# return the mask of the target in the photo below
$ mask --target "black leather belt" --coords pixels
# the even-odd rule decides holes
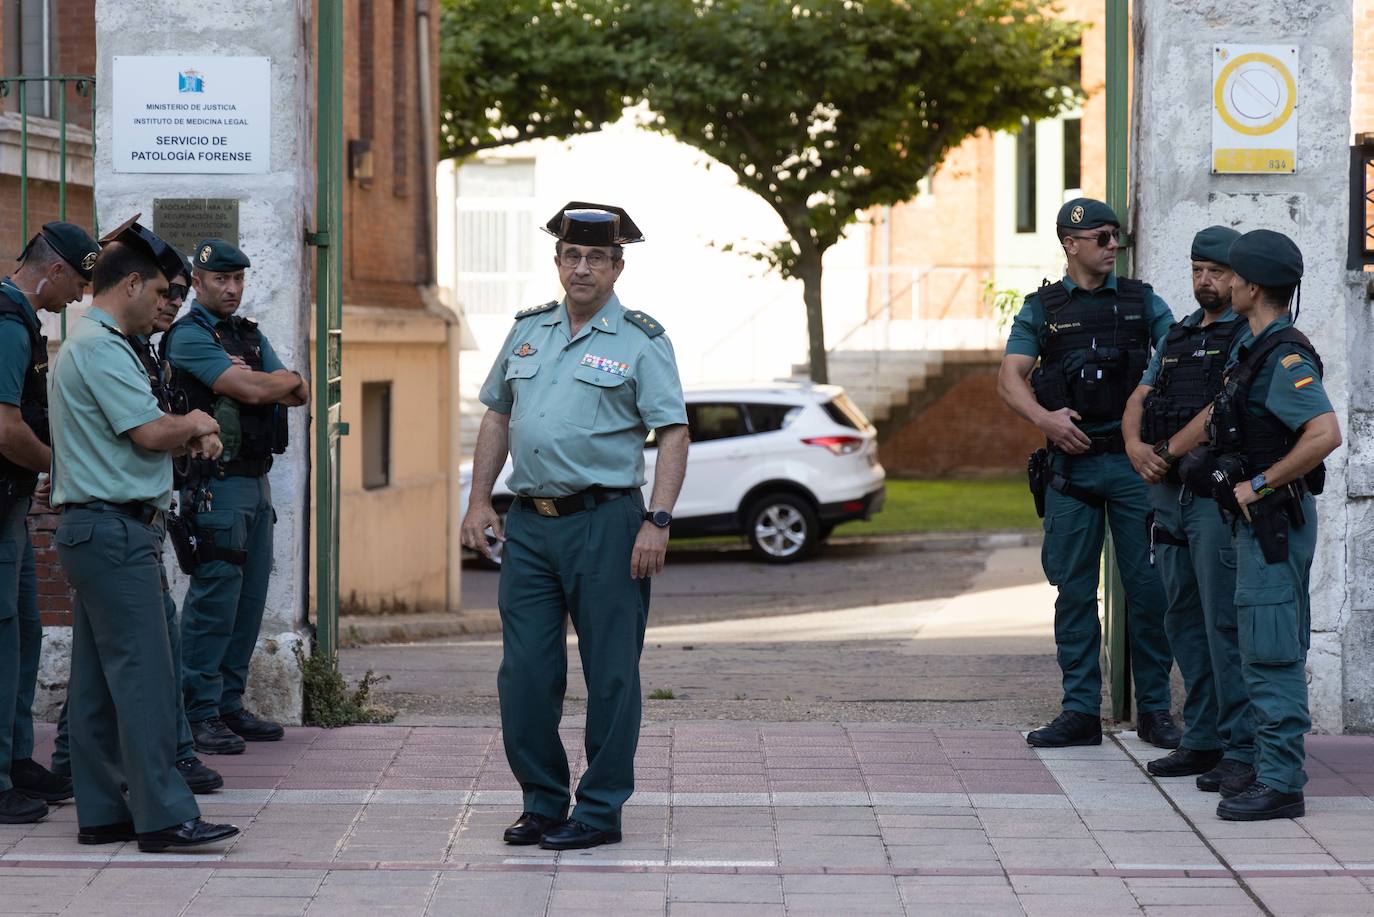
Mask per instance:
[[[268,473],[272,465],[272,459],[243,459],[224,462],[220,464],[219,473],[221,477],[240,476],[259,477]]]
[[[518,496],[517,500],[522,509],[530,509],[544,517],[559,517],[571,515],[592,509],[599,505],[633,493],[633,490],[626,488],[615,489],[601,488],[592,488],[578,493],[560,497],[542,497]]]
[[[109,512],[133,518],[145,524],[151,525],[161,521],[163,511],[159,508],[150,504],[139,501],[123,503],[117,503],[102,501],[93,501],[86,503],[67,504],[63,507],[64,511],[72,509],[84,509],[101,512]]]
[[[1091,445],[1086,455],[1096,455],[1116,453],[1125,453],[1124,436],[1119,431],[1105,436],[1091,436]]]

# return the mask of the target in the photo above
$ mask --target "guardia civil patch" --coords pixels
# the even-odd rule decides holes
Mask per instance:
[[[1314,377],[1310,375],[1294,382],[1295,389],[1300,389],[1314,382]]]
[[[1283,367],[1291,370],[1296,365],[1300,364],[1303,361],[1301,355],[1295,353],[1282,358],[1280,362]]]
[[[619,376],[625,376],[630,368],[629,364],[594,355],[587,353],[582,357],[580,365],[593,368]]]

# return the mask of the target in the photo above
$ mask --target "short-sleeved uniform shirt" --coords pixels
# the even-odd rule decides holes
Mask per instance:
[[[640,487],[645,483],[643,452],[648,431],[688,422],[673,349],[666,333],[650,337],[635,321],[614,295],[575,335],[571,334],[565,301],[553,309],[517,319],[482,388],[479,399],[491,410],[510,415],[509,440],[513,470],[507,486],[523,496],[563,496],[597,486],[612,488]]]
[[[1023,306],[1014,319],[1005,351],[1006,355],[1021,355],[1038,358],[1044,349],[1045,337],[1045,310],[1039,302],[1038,292],[1026,296]],[[1150,337],[1158,350],[1174,320],[1173,313],[1165,301],[1152,291],[1145,305]],[[1062,280],[1071,298],[1084,298],[1101,303],[1105,309],[1115,302],[1118,287],[1116,274],[1110,274],[1101,288],[1089,291],[1080,286],[1066,275]],[[1090,435],[1100,435],[1114,432],[1120,428],[1120,419],[1080,424],[1083,431]]]
[[[32,354],[30,334],[21,316],[11,313],[0,314],[0,403],[19,406],[23,387]],[[0,294],[20,305],[26,316],[36,323],[38,319],[35,311],[25,296],[7,276],[0,284]]]
[[[228,354],[210,329],[217,329],[225,319],[220,319],[198,302],[194,301],[185,319],[180,320],[170,338],[167,360],[179,369],[190,373],[208,388],[212,388],[215,382],[232,364]],[[285,368],[266,337],[259,329],[263,362],[262,371],[272,373]]]
[[[1260,417],[1272,415],[1294,432],[1316,417],[1334,410],[1324,389],[1321,377],[1310,357],[1296,345],[1286,343],[1278,346],[1267,358],[1251,387],[1246,411]],[[1237,362],[1267,337],[1283,328],[1292,326],[1291,316],[1282,315],[1267,326],[1255,337],[1248,327],[1239,334],[1232,352],[1233,362]]]
[[[119,329],[114,319],[99,307],[93,307],[73,323],[55,361],[50,384],[50,420],[53,443],[53,506],[102,501],[119,503],[139,501],[169,509],[171,501],[172,465],[170,453],[143,449],[128,436],[128,430],[159,419],[163,414],[152,393],[147,372],[127,341],[109,329]]]
[[[1153,388],[1159,372],[1164,353],[1164,347],[1160,344],[1155,349],[1145,372],[1139,384]],[[1182,320],[1181,324],[1190,327],[1195,327],[1200,324],[1206,314],[1204,310],[1200,308]],[[1214,320],[1213,324],[1235,321],[1240,319],[1229,306]],[[1234,353],[1234,342],[1231,353]]]

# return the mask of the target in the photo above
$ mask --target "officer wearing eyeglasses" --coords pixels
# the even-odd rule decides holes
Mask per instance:
[[[1159,574],[1149,565],[1145,521],[1150,508],[1148,490],[1128,460],[1120,427],[1127,400],[1139,383],[1154,346],[1161,345],[1174,318],[1169,308],[1146,283],[1114,275],[1121,221],[1102,201],[1079,197],[1062,205],[1055,226],[1067,262],[1065,278],[1028,295],[1013,324],[999,376],[999,391],[1006,404],[1045,434],[1048,447],[1031,457],[1032,489],[1044,514],[1043,568],[1049,581],[1059,588],[1055,609],[1055,635],[1063,682],[1062,712],[1053,722],[1028,734],[1028,743],[1043,748],[1101,743],[1100,631],[1097,600],[1100,558],[1106,526],[1110,524],[1117,562],[1126,592],[1130,659],[1135,691],[1138,733],[1143,740],[1162,748],[1177,748],[1182,734],[1170,717],[1170,650],[1163,626],[1166,601]]]
[[[621,808],[633,792],[633,766],[641,715],[639,664],[649,607],[650,577],[662,571],[672,510],[684,476],[688,442],[685,407],[672,346],[661,325],[645,313],[622,306],[613,288],[624,268],[621,246],[643,240],[640,232],[623,208],[571,201],[544,228],[558,239],[554,259],[566,297],[520,312],[480,393],[486,407],[475,450],[470,506],[462,527],[463,544],[490,555],[484,531],[489,528],[505,542],[499,592],[504,651],[498,682],[506,755],[524,793],[523,815],[504,832],[506,843],[557,849],[584,848],[621,841]],[[567,671],[565,621],[572,619],[587,685],[586,748],[588,763],[570,819],[569,765],[559,734]],[[508,486],[518,495],[504,529],[490,502],[491,489],[509,451],[514,463]],[[657,455],[653,492],[647,511],[642,498],[644,442],[649,431],[656,431]]]
[[[33,760],[33,705],[42,640],[33,549],[26,522],[40,472],[48,472],[51,465],[47,386],[48,350],[36,310],[58,313],[83,296],[99,248],[84,230],[68,222],[46,223],[22,251],[18,272],[0,282],[0,824],[34,822],[47,815],[47,804],[72,797],[71,779],[51,773]]]

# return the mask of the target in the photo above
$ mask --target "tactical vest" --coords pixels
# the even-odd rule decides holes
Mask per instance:
[[[1244,320],[1237,319],[1224,322],[1214,322],[1206,326],[1176,323],[1170,328],[1161,356],[1159,372],[1143,406],[1141,440],[1148,444],[1159,442],[1186,426],[1204,407],[1212,402],[1221,388],[1230,350],[1237,334],[1247,326]]]
[[[1218,454],[1237,454],[1243,457],[1246,474],[1252,476],[1263,472],[1290,452],[1299,437],[1273,414],[1258,417],[1249,408],[1249,396],[1253,383],[1274,351],[1283,344],[1292,344],[1316,363],[1319,378],[1325,373],[1322,362],[1315,349],[1303,333],[1290,326],[1273,333],[1252,349],[1226,373],[1221,390],[1216,397],[1208,430],[1209,438]],[[1324,463],[1303,477],[1311,492],[1321,494],[1325,473]]]
[[[172,403],[180,414],[199,409],[213,415],[217,395],[192,374],[169,362],[170,341],[181,326],[188,322],[195,322],[208,330],[229,356],[241,358],[252,371],[263,371],[262,337],[255,321],[235,316],[219,322],[217,327],[198,312],[192,312],[174,323],[163,336],[160,355],[162,363],[170,365],[170,384]],[[286,412],[277,404],[257,405],[237,403],[242,436],[241,445],[232,462],[223,463],[229,473],[249,473],[246,467],[255,464],[263,466],[256,474],[265,473],[273,455],[284,453],[287,442]]]
[[[129,342],[148,376],[151,389],[163,413],[185,413],[172,411],[172,399],[169,385],[166,383],[163,368],[159,361],[150,341],[146,338],[129,338]]]
[[[1151,344],[1146,306],[1150,287],[1141,281],[1119,277],[1116,298],[1110,308],[1086,298],[1073,298],[1062,281],[1042,286],[1038,293],[1044,317],[1044,335],[1040,362],[1031,379],[1037,401],[1050,412],[1067,407],[1077,412],[1086,422],[1120,420],[1129,397],[1141,379],[1149,359]]]
[[[30,358],[24,376],[19,405],[22,418],[43,445],[51,445],[48,415],[48,395],[47,386],[48,360],[47,339],[41,332],[41,324],[24,307],[9,296],[0,292],[0,315],[13,315],[18,317],[28,333],[30,346]],[[36,489],[38,472],[28,469],[0,455],[0,485],[14,495],[29,495]]]

